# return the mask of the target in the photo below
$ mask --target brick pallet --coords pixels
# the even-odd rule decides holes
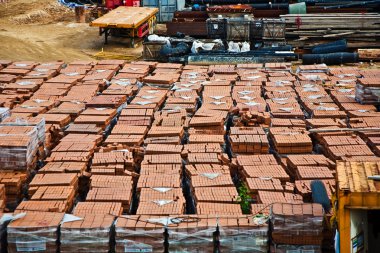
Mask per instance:
[[[43,212],[27,212],[25,216],[19,219],[13,221],[8,225],[7,230],[8,252],[28,251],[37,249],[41,251],[56,252],[58,247],[57,243],[58,237],[58,229],[64,215],[63,213]]]
[[[71,252],[79,250],[82,252],[108,252],[110,247],[112,230],[113,225],[115,217],[107,214],[103,215],[99,214],[87,214],[83,215],[80,215],[81,220],[67,222],[63,223],[60,228],[60,252]],[[84,240],[82,239],[87,238]]]
[[[149,251],[153,251],[153,249],[159,251],[164,251],[164,224],[160,223],[160,217],[154,216],[132,215],[130,216],[118,217],[115,224],[115,230],[116,252],[127,251],[134,251],[138,250]]]
[[[335,160],[378,162],[378,131],[358,133],[339,131],[339,128],[369,128],[380,127],[375,106],[358,104],[355,100],[355,82],[372,84],[377,71],[342,67],[330,68],[324,65],[300,66],[295,74],[286,63],[229,65],[199,66],[137,62],[127,64],[123,61],[77,61],[64,66],[62,62],[54,62],[46,65],[33,62],[0,62],[2,70],[9,74],[0,74],[0,106],[7,106],[12,115],[1,122],[0,133],[8,135],[25,134],[35,128],[36,157],[31,164],[37,165],[37,160],[47,162],[31,181],[29,199],[18,205],[16,212],[69,212],[86,220],[62,224],[66,229],[61,250],[76,251],[113,250],[112,237],[107,229],[99,231],[99,223],[90,217],[116,215],[116,250],[179,251],[198,250],[204,252],[213,252],[216,245],[225,252],[268,252],[268,226],[264,224],[273,202],[296,203],[311,202],[310,182],[318,178],[325,184],[329,197],[335,190]],[[0,183],[4,185],[5,198],[0,198],[0,209],[4,207],[4,199],[11,211],[24,196],[23,189],[31,171],[15,172],[13,167],[0,173]],[[265,214],[262,218],[241,215],[237,186],[243,183],[253,200],[250,212]],[[72,232],[80,231],[100,232],[101,244],[87,245]],[[288,246],[295,241],[273,241],[275,250],[308,248],[318,250],[314,245]],[[309,134],[309,129],[330,131]],[[299,218],[296,211],[288,216],[293,219]],[[326,156],[311,154],[322,151]],[[295,230],[291,228],[284,230],[289,234]]]
[[[103,214],[109,214],[114,216],[118,216],[122,214],[123,212],[122,204],[118,202],[93,202],[88,201],[84,202],[78,202],[73,211],[73,215],[79,216],[83,216],[87,214],[92,214],[96,215]]]
[[[23,201],[17,206],[16,211],[22,212],[29,211],[53,212],[58,212],[62,213],[67,212],[69,211],[68,206],[66,201],[60,200],[41,201],[39,200],[30,200],[26,201]]]
[[[273,204],[271,211],[271,218],[272,238],[275,243],[280,244],[313,245],[321,245],[322,237],[323,210],[321,205],[317,204]],[[302,233],[298,232],[302,231]]]

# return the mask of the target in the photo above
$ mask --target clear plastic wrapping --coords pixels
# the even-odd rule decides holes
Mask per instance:
[[[274,245],[272,244],[270,248],[270,253],[322,253],[321,246],[319,245]]]
[[[264,253],[268,252],[268,245],[269,237],[268,233],[269,227],[267,223],[268,221],[268,216],[264,215],[243,215],[235,217],[233,216],[219,218],[218,222],[219,224],[219,236],[220,248],[221,252],[241,252]]]
[[[0,125],[0,133],[1,137],[0,144],[0,167],[3,169],[22,170],[33,169],[36,162],[36,155],[39,146],[44,144],[45,138],[45,119],[32,121],[16,118],[18,119],[2,122]]]
[[[10,116],[10,109],[7,107],[0,107],[0,122],[1,122],[5,119]]]
[[[323,238],[323,226],[324,214],[322,206],[319,204],[304,203],[300,204],[276,203],[272,205],[270,218],[272,241],[277,244],[313,245],[321,245]]]
[[[360,84],[356,84],[356,86],[355,99],[362,104],[380,104],[380,87],[372,87],[364,86]]]
[[[23,132],[17,133],[17,131],[14,131],[8,134],[1,134],[0,147],[0,167],[3,169],[21,170],[25,170],[33,165],[33,161],[36,154],[38,150],[38,143],[37,128],[33,127],[29,132]]]
[[[38,142],[39,144],[43,144],[45,141],[45,120],[44,118],[35,120],[19,118],[16,118],[16,119],[3,122],[0,125],[9,126],[35,126],[37,131]]]
[[[122,216],[117,219],[115,223],[115,243],[116,241],[115,252],[164,252],[164,243],[165,237],[164,233],[165,231],[164,227],[168,219],[164,217],[145,216],[133,215],[129,215],[125,216]]]
[[[195,215],[184,215],[176,217],[176,216],[169,217],[170,224],[168,224],[168,236],[169,252],[181,252],[203,253],[207,252],[211,253],[214,252],[214,237],[216,236],[217,226],[217,216]]]
[[[21,217],[11,221],[7,228],[8,253],[23,252],[56,252],[57,250],[58,234],[59,226],[64,216],[64,213],[42,212],[27,212]]]
[[[111,241],[110,241],[113,225],[114,220],[114,216],[110,215],[85,214],[82,219],[73,221],[67,222],[61,225],[60,234],[60,253],[84,252],[93,253],[99,252],[105,253],[109,251]]]
[[[7,230],[8,250],[9,253],[18,252],[55,252],[57,248],[57,233],[58,227],[54,228],[50,228],[30,230],[26,230],[15,228],[9,228],[9,226]]]

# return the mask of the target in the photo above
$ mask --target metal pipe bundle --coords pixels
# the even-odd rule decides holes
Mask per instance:
[[[344,38],[343,40],[340,40],[328,43],[318,45],[313,47],[311,52],[313,53],[311,54],[322,54],[339,52],[343,52],[347,50],[347,42]]]
[[[264,3],[268,3],[271,1],[267,0],[192,0],[191,3],[194,4],[198,4],[202,5],[206,4],[215,5],[224,5],[243,4],[251,4]],[[288,0],[278,0],[277,3],[288,3]]]
[[[234,64],[255,63],[276,62],[283,62],[284,58],[282,57],[268,57],[246,56],[238,56],[216,55],[189,55],[188,59],[188,63],[194,65],[201,65],[230,64]]]
[[[352,53],[343,52],[339,53],[319,54],[304,54],[302,58],[303,62],[303,64],[319,64],[324,63],[328,65],[335,65],[347,63],[353,63],[358,62],[358,54],[356,53]]]

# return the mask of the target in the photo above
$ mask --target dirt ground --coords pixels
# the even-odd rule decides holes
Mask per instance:
[[[75,23],[75,16],[73,11],[58,4],[56,0],[9,0],[8,4],[0,3],[0,59],[45,61],[62,60],[69,62],[75,60],[84,60],[94,58],[95,54],[103,50],[107,54],[107,58],[113,58],[128,55],[135,57],[141,56],[142,51],[142,47],[131,49],[127,48],[127,40],[111,38],[108,45],[104,45],[104,38],[99,36],[98,32],[98,28],[89,26],[89,24]]]

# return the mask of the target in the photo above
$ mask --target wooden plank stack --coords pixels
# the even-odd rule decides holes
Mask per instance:
[[[325,13],[321,14],[291,14],[281,15],[281,17],[285,19],[286,25],[286,37],[291,45],[299,47],[308,47],[331,40],[343,39],[347,39],[349,48],[366,48],[378,45],[380,37],[379,29],[380,25],[378,22],[380,15],[376,13]],[[347,26],[347,20],[350,20],[350,26]]]

